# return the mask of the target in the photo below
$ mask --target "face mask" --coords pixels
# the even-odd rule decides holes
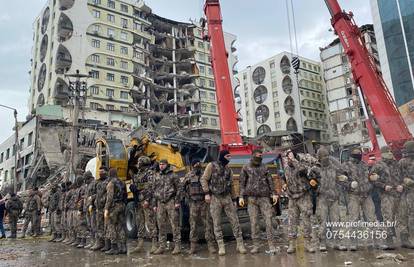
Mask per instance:
[[[229,154],[229,153],[225,151],[221,151],[223,152],[220,152],[219,158],[219,162],[224,166],[226,166],[229,162],[229,160],[224,157]]]

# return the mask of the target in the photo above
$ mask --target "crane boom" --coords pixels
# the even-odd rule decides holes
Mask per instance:
[[[414,139],[409,131],[382,77],[377,70],[373,60],[365,46],[359,29],[352,18],[354,14],[343,12],[337,0],[325,0],[327,6],[332,16],[331,23],[344,48],[345,53],[348,57],[351,64],[352,73],[356,84],[360,87],[370,107],[376,121],[387,144],[393,152],[396,158],[400,158],[403,145],[406,141]]]

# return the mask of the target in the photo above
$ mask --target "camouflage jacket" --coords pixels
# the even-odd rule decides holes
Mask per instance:
[[[77,193],[77,188],[73,187],[73,188],[69,190],[68,195],[68,199],[67,201],[68,205],[68,209],[71,210],[76,210]]]
[[[40,211],[42,207],[41,203],[41,199],[40,199],[39,195],[35,194],[33,195],[31,195],[27,201],[26,208],[27,211]]]
[[[151,199],[153,206],[158,202],[166,203],[172,199],[174,199],[175,203],[179,203],[181,199],[179,195],[179,191],[180,183],[179,179],[173,171],[169,168],[161,172],[157,172],[153,177],[150,183],[151,193]]]
[[[108,183],[106,189],[106,195],[105,210],[109,210],[114,207],[116,203],[125,203],[126,199],[126,191],[125,184],[117,177],[112,177],[110,181]]]
[[[272,177],[268,169],[265,165],[255,166],[251,163],[244,165],[241,171],[240,176],[240,196],[265,197],[269,197],[272,195],[276,194],[274,182]]]
[[[309,194],[309,188],[310,190],[309,182],[306,176],[308,170],[306,166],[295,160],[292,162],[292,166],[287,165],[285,168],[285,174],[287,186],[287,193],[289,197],[293,199],[297,199],[305,195],[305,194]]]
[[[6,202],[5,207],[8,212],[9,213],[15,215],[19,215],[23,209],[23,205],[21,201],[18,196],[14,196]]]
[[[61,194],[60,190],[56,190],[55,192],[50,194],[49,199],[49,212],[53,212],[58,211],[59,207],[59,205]]]
[[[349,193],[353,195],[356,195],[365,197],[369,196],[373,188],[373,184],[368,180],[369,173],[369,169],[367,165],[362,161],[356,162],[351,158],[351,159],[343,164],[344,173],[348,178],[346,183],[346,187]],[[358,185],[354,190],[351,186],[352,181],[357,181]]]
[[[410,157],[404,157],[398,162],[398,166],[401,179],[408,178],[414,180],[414,158]],[[414,191],[414,184],[410,185],[411,186],[404,185],[404,190],[410,191]]]
[[[207,165],[203,175],[201,179],[202,188],[205,193],[210,193],[214,195],[220,195],[222,196],[231,195],[232,191],[232,183],[233,173],[231,169],[227,166],[223,166],[217,162],[212,162]]]
[[[393,196],[397,197],[401,194],[396,191],[396,187],[403,183],[400,173],[399,175],[399,170],[398,161],[394,160],[381,160],[375,164],[372,168],[370,172],[371,174],[375,173],[380,177],[375,181],[373,182],[374,186],[380,189],[381,194],[393,195]],[[385,186],[391,186],[394,188],[388,192],[385,191]]]
[[[87,186],[86,190],[85,201],[85,205],[84,207],[85,211],[88,210],[89,206],[95,207],[96,191],[97,182],[96,180],[92,180]]]
[[[138,201],[150,200],[151,196],[151,190],[150,185],[154,175],[154,171],[148,168],[148,169],[141,170],[143,169],[138,170],[138,173],[134,176],[133,181],[138,191]]]
[[[197,174],[195,170],[192,170],[185,176],[182,182],[181,189],[181,195],[185,195],[190,201],[198,202],[200,201],[204,201],[204,192],[202,188],[201,182],[201,178],[202,174]]]
[[[99,210],[103,210],[105,206],[106,200],[106,196],[107,192],[106,191],[107,185],[109,182],[109,178],[107,177],[106,179],[102,180],[102,179],[97,181],[96,188],[96,192],[95,207]]]
[[[59,204],[59,210],[63,212],[64,212],[66,207],[65,207],[67,192],[61,192],[61,194]]]
[[[86,212],[85,205],[85,201],[87,189],[88,184],[82,184],[82,186],[78,188],[77,193],[76,207],[78,211],[85,212]]]
[[[319,179],[317,179],[319,184],[318,191],[319,195],[326,198],[328,200],[339,200],[340,192],[343,191],[341,187],[341,182],[338,181],[337,176],[342,175],[343,173],[341,164],[333,157],[329,157],[329,165],[325,167],[326,166],[315,166],[311,168],[318,173]]]

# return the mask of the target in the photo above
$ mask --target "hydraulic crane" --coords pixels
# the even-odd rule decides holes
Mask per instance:
[[[372,58],[363,43],[361,34],[353,19],[353,14],[342,11],[337,0],[324,0],[332,16],[331,23],[342,44],[351,64],[352,72],[356,85],[360,87],[365,98],[368,103],[387,144],[391,149],[396,158],[400,158],[403,145],[406,141],[413,139],[382,77],[378,72]],[[220,118],[220,123],[222,142],[221,149],[227,149],[236,154],[249,154],[255,146],[251,145],[243,145],[238,126],[238,117],[235,107],[230,74],[227,59],[228,55],[225,47],[220,4],[219,0],[206,0],[204,10],[207,19],[208,31],[207,39],[211,41],[211,51],[212,63],[216,86],[218,107]],[[374,129],[371,123],[370,115],[368,115],[367,126],[373,149],[369,154],[378,156],[380,153]]]

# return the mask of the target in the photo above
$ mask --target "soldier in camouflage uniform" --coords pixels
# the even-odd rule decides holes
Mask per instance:
[[[86,211],[86,215],[87,225],[89,233],[89,239],[87,243],[89,243],[84,248],[89,249],[93,247],[96,241],[96,208],[95,204],[96,194],[96,186],[97,182],[93,176],[90,182],[87,186],[85,200],[85,206],[84,210]]]
[[[50,192],[48,207],[48,210],[50,214],[50,223],[49,223],[51,227],[52,237],[49,241],[49,242],[53,242],[60,238],[61,233],[60,222],[58,212],[59,214],[59,204],[61,195],[61,191],[59,189],[58,185],[52,185]]]
[[[401,200],[397,216],[398,228],[400,234],[401,242],[401,247],[407,248],[414,249],[414,244],[409,240],[413,233],[414,217],[414,141],[407,141],[404,145],[404,150],[403,157],[398,163],[399,172],[400,178],[403,182],[399,185],[397,185],[397,191],[402,193]]]
[[[73,242],[74,242],[75,238],[73,235],[72,230],[72,225],[73,211],[72,204],[74,199],[75,191],[75,184],[71,183],[69,187],[68,186],[68,191],[66,195],[65,202],[65,209],[66,213],[65,218],[66,229],[67,233],[66,240],[63,241],[64,244],[69,244]]]
[[[23,205],[21,201],[18,196],[14,193],[12,193],[10,199],[6,202],[5,207],[8,213],[9,221],[10,228],[11,234],[9,238],[16,238],[17,230],[17,225],[18,219],[23,209]]]
[[[77,210],[78,208],[77,219],[77,227],[78,238],[80,239],[80,243],[77,246],[77,248],[84,248],[86,245],[86,239],[89,234],[86,215],[87,215],[86,200],[87,189],[89,184],[94,178],[91,172],[90,171],[86,172],[85,172],[82,178],[83,179],[83,183],[79,189],[78,191]]]
[[[219,155],[218,162],[213,162],[208,164],[205,170],[201,180],[202,187],[205,194],[205,201],[210,204],[210,211],[213,219],[214,231],[219,250],[219,255],[221,256],[226,255],[221,224],[222,211],[224,210],[232,226],[233,233],[237,242],[237,249],[239,253],[244,254],[247,252],[244,244],[236,207],[232,199],[232,184],[233,175],[232,170],[227,166],[231,159],[230,153],[226,150],[222,150]]]
[[[287,192],[289,199],[288,210],[289,208],[289,246],[286,253],[295,253],[296,249],[296,243],[298,228],[300,221],[303,220],[303,233],[305,241],[305,248],[307,252],[313,253],[315,251],[311,243],[311,236],[312,230],[311,226],[312,206],[312,201],[310,191],[310,182],[307,176],[308,168],[297,160],[296,155],[292,152],[288,150],[287,157],[287,165],[285,168],[285,172],[287,187]]]
[[[348,199],[349,221],[356,222],[364,217],[360,217],[361,210],[367,221],[373,223],[377,221],[373,200],[371,194],[373,187],[372,181],[369,180],[369,170],[367,165],[362,160],[362,152],[360,148],[354,148],[351,152],[351,156],[349,160],[343,164],[343,168],[344,172],[347,177],[347,186],[349,201]],[[357,238],[350,238],[351,243],[349,248],[352,252],[357,250]],[[371,242],[375,240],[368,240]],[[355,229],[351,229],[353,232]]]
[[[82,200],[81,196],[82,192],[82,186],[84,181],[82,176],[78,176],[75,180],[73,193],[70,204],[71,214],[71,225],[70,223],[71,234],[74,238],[73,242],[69,245],[76,247],[81,243],[81,237],[83,233],[78,231],[81,224],[80,218],[81,214],[81,206]]]
[[[181,189],[182,191],[181,195],[186,195],[189,202],[190,215],[189,219],[190,227],[190,249],[189,253],[194,254],[196,250],[198,239],[197,231],[199,227],[204,229],[205,240],[206,240],[208,245],[208,249],[210,253],[215,253],[216,251],[214,243],[215,239],[214,238],[213,223],[210,211],[210,205],[204,201],[204,192],[200,180],[203,174],[201,165],[199,161],[194,161],[191,163],[192,169],[184,178]],[[201,224],[197,224],[200,220]]]
[[[326,148],[322,147],[317,151],[317,155],[320,166],[315,166],[312,168],[316,173],[319,178],[318,181],[319,186],[318,191],[316,214],[318,220],[319,230],[319,251],[327,251],[326,241],[327,235],[327,222],[341,222],[339,203],[342,190],[341,189],[341,177],[343,177],[342,168],[341,164],[334,158],[329,156],[329,152]],[[342,251],[346,250],[346,247],[342,245],[342,240],[334,240],[336,249]],[[340,229],[332,229],[332,231],[339,231]]]
[[[62,193],[59,204],[59,208],[61,212],[60,221],[61,221],[62,233],[62,237],[56,241],[59,242],[64,242],[68,240],[69,238],[67,223],[67,211],[66,209],[67,197],[70,185],[68,182],[61,183]]]
[[[174,173],[171,166],[169,165],[167,160],[161,160],[159,163],[159,171],[153,177],[150,183],[152,204],[155,208],[159,230],[159,244],[158,248],[153,254],[163,254],[166,248],[167,234],[167,227],[166,223],[169,222],[171,226],[173,234],[174,246],[173,255],[181,254],[181,232],[179,224],[179,217],[180,199],[179,190],[180,182],[178,177]]]
[[[136,248],[130,251],[130,254],[139,252],[143,249],[145,232],[147,227],[149,235],[152,240],[152,244],[150,252],[152,254],[156,251],[157,247],[157,230],[155,214],[153,210],[150,206],[150,195],[149,188],[150,182],[154,174],[153,170],[150,169],[151,165],[151,159],[145,156],[141,156],[138,161],[137,172],[133,179],[134,183],[129,187],[134,194],[136,205],[135,212],[136,224],[138,228],[137,237],[138,235],[138,243]]]
[[[244,165],[241,171],[240,178],[240,196],[239,203],[242,208],[245,204],[245,200],[244,197],[247,197],[248,211],[250,219],[253,243],[253,247],[251,251],[252,254],[258,253],[260,245],[258,231],[259,227],[258,223],[259,217],[259,212],[261,212],[262,216],[265,220],[266,226],[266,231],[269,248],[270,253],[275,253],[276,249],[274,244],[273,227],[272,223],[273,209],[270,200],[271,198],[273,205],[276,205],[279,197],[276,195],[274,182],[272,176],[266,166],[262,162],[262,150],[254,150],[252,154],[252,158],[249,164]]]
[[[126,254],[127,252],[126,244],[125,217],[125,203],[127,198],[126,193],[125,184],[118,178],[116,169],[112,168],[109,172],[110,180],[108,184],[106,189],[107,193],[106,201],[104,209],[104,217],[107,222],[107,228],[106,237],[110,240],[111,244],[110,250],[106,251],[105,254],[109,255]]]
[[[36,222],[38,219],[39,214],[41,211],[41,200],[37,192],[37,190],[31,189],[29,193],[29,197],[26,203],[25,214],[25,220],[22,232],[22,238],[25,238],[25,235],[29,224],[30,222],[33,234],[34,238],[35,237],[39,234],[37,229],[36,226]]]
[[[107,174],[107,170],[105,167],[101,167],[99,171],[99,179],[96,185],[96,197],[95,201],[96,213],[96,226],[97,240],[95,245],[90,250],[97,251],[95,250],[108,251],[110,248],[110,240],[105,238],[106,224],[104,218],[104,211],[106,200],[106,188],[109,181]]]
[[[402,193],[402,184],[403,182],[399,174],[398,161],[396,161],[390,149],[386,146],[381,148],[381,160],[374,165],[371,170],[370,179],[379,192],[381,201],[381,208],[383,220],[386,223],[395,221],[398,208],[400,204],[401,193],[397,190],[399,186],[401,186],[400,190]],[[382,230],[387,232],[387,237],[381,245],[380,248],[384,250],[394,249],[394,244],[393,239],[394,233],[392,227],[386,227]]]

